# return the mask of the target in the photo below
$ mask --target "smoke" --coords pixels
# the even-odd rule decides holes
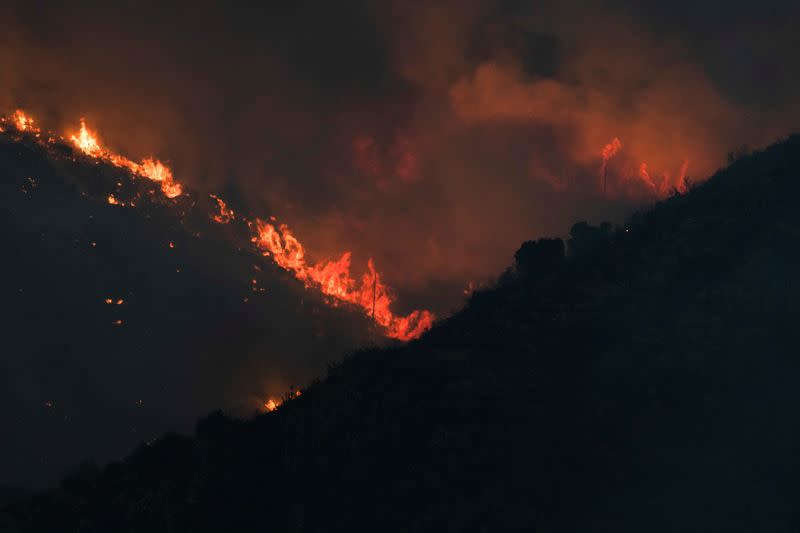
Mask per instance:
[[[216,192],[254,214],[274,215],[291,226],[313,255],[332,258],[352,249],[356,267],[371,257],[408,306],[430,306],[441,313],[457,305],[463,287],[501,271],[520,242],[536,236],[565,234],[575,219],[615,218],[678,185],[682,171],[698,180],[724,164],[726,153],[743,145],[760,146],[797,127],[800,107],[792,101],[800,80],[792,55],[798,40],[787,21],[795,20],[798,8],[786,2],[767,7],[733,2],[722,13],[712,1],[672,2],[668,11],[659,2],[562,2],[528,8],[517,2],[349,2],[299,2],[281,6],[250,6],[205,2],[168,6],[138,2],[102,6],[26,2],[3,7],[4,30],[0,50],[2,108],[25,107],[51,128],[75,129],[81,116],[103,133],[105,144],[138,159],[151,154],[171,163],[179,180],[204,192]],[[617,137],[624,148],[603,168],[602,148]],[[605,196],[600,185],[601,166],[609,182]],[[653,187],[639,177],[644,167]]]

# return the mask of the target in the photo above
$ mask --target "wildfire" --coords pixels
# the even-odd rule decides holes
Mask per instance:
[[[684,159],[677,174],[677,181],[673,182],[672,177],[674,174],[669,171],[665,171],[661,172],[658,187],[652,177],[647,163],[643,161],[639,165],[634,176],[620,176],[624,179],[630,177],[639,180],[654,192],[658,197],[665,197],[669,195],[671,190],[676,190],[682,194],[687,191],[686,176],[689,163],[688,159]],[[600,169],[600,173],[601,187],[604,193],[607,191],[608,184],[608,163],[612,159],[622,150],[623,145],[619,138],[615,137],[612,141],[604,146],[600,153],[602,158]],[[626,166],[627,172],[631,172],[630,167]]]
[[[24,131],[33,130],[34,119],[32,118],[21,110],[17,109],[14,114],[13,119],[16,126],[20,131]]]
[[[402,340],[415,339],[432,326],[434,315],[426,310],[417,310],[404,317],[395,315],[390,309],[393,300],[387,287],[381,280],[372,260],[368,261],[368,270],[363,275],[359,283],[350,275],[350,252],[346,252],[336,261],[321,262],[311,265],[306,263],[304,247],[285,224],[276,228],[273,224],[257,219],[255,223],[255,234],[253,241],[265,255],[270,255],[279,266],[291,272],[308,287],[317,287],[324,294],[358,306],[377,323],[386,328],[387,336]]]
[[[639,176],[642,181],[650,187],[655,190],[656,187],[648,171],[647,164],[646,162],[642,162],[639,168]]]
[[[86,127],[85,119],[81,119],[81,126],[79,132],[70,136],[70,139],[77,148],[89,156],[109,162],[119,167],[126,168],[135,174],[159,183],[164,194],[169,198],[174,198],[182,194],[182,186],[176,182],[170,169],[160,161],[150,158],[146,158],[141,163],[137,163],[124,156],[114,153],[101,147],[96,133]]]
[[[602,156],[604,164],[606,163],[617,154],[622,147],[622,144],[619,138],[615,137],[611,142],[604,146],[602,152]]]
[[[681,194],[685,194],[688,190],[688,186],[686,180],[689,163],[689,159],[685,159],[682,164],[680,168],[678,179],[677,189]]]
[[[73,134],[70,138],[75,145],[75,146],[88,155],[95,157],[103,157],[103,151],[100,146],[95,133],[91,131],[86,127],[85,121],[82,117],[80,121],[81,126],[77,135]]]
[[[402,340],[410,340],[418,337],[432,326],[434,315],[426,310],[416,310],[405,316],[397,316],[390,309],[393,300],[388,287],[384,284],[371,259],[367,262],[367,270],[358,282],[352,276],[350,270],[351,253],[346,251],[337,261],[321,262],[311,265],[306,262],[305,248],[286,225],[275,225],[257,218],[254,224],[244,219],[256,234],[252,240],[263,254],[272,258],[279,267],[291,272],[308,287],[313,287],[336,300],[358,306],[377,323],[385,328],[387,336]],[[170,168],[159,160],[147,157],[139,163],[103,147],[96,132],[87,127],[86,122],[82,117],[79,130],[69,136],[69,141],[79,150],[89,156],[129,170],[133,174],[159,183],[162,191],[169,198],[174,198],[184,193],[181,184],[176,181]],[[235,219],[235,213],[224,200],[215,195],[209,195],[216,203],[216,211],[210,215],[211,219],[220,224],[227,224]],[[18,109],[11,118],[18,128],[23,131],[32,129],[33,119]],[[106,198],[108,205],[129,205],[110,194]],[[105,299],[108,305],[121,305],[123,300]],[[113,325],[121,325],[123,320],[116,320]],[[174,243],[170,241],[168,247],[175,248]],[[280,403],[270,400],[276,408]]]
[[[233,220],[235,215],[233,210],[228,208],[227,204],[220,198],[218,196],[211,194],[210,197],[216,201],[218,209],[218,213],[212,215],[212,220],[218,223],[223,224],[228,224]]]
[[[262,404],[264,409],[268,412],[274,411],[277,409],[287,401],[301,396],[302,394],[299,389],[294,389],[296,390],[291,390],[287,393],[281,398],[276,398],[272,397],[270,398]]]
[[[601,185],[604,195],[607,189],[607,171],[608,163],[619,151],[622,147],[622,143],[616,136],[611,142],[605,145],[601,153],[602,157],[602,162],[600,170],[600,177],[602,181]]]

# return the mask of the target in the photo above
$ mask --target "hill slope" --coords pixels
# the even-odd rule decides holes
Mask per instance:
[[[210,220],[204,202],[214,203],[210,198],[165,200],[147,180],[133,180],[131,173],[86,157],[63,144],[43,144],[30,135],[17,135],[10,129],[0,136],[0,223],[6,230],[0,233],[0,334],[3,340],[0,373],[0,484],[54,484],[68,468],[88,458],[103,462],[121,457],[140,441],[153,439],[167,430],[189,431],[198,417],[216,407],[237,408],[251,415],[270,395],[276,396],[322,372],[329,360],[380,337],[363,316],[325,305],[322,299],[251,248],[248,229],[237,221],[223,226]],[[142,200],[134,208],[108,204],[111,192],[121,199],[137,196]]]
[[[420,340],[398,348],[359,352],[331,370],[328,377],[274,412],[240,423],[217,413],[199,422],[194,437],[171,435],[139,448],[124,461],[98,470],[87,468],[64,480],[61,488],[8,506],[0,521],[8,531],[508,531],[793,531],[800,525],[793,486],[800,470],[797,406],[800,402],[797,317],[800,288],[796,275],[800,260],[800,215],[796,182],[800,176],[800,137],[796,136],[737,162],[688,194],[670,198],[617,229],[576,224],[564,259],[558,241],[527,242],[516,255],[517,263],[494,288],[475,294],[464,311],[441,323]]]

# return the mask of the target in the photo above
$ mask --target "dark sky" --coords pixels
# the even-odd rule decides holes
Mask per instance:
[[[792,26],[800,14],[797,2],[635,1],[494,2],[475,0],[446,2],[360,1],[337,2],[198,2],[164,5],[160,2],[5,2],[0,11],[4,29],[0,38],[1,108],[24,106],[53,128],[67,131],[84,115],[111,147],[134,156],[155,155],[172,163],[178,179],[200,189],[222,193],[257,214],[274,215],[287,222],[318,257],[337,257],[344,249],[353,249],[356,266],[371,256],[408,303],[442,308],[455,305],[461,287],[500,272],[522,240],[545,235],[564,235],[575,220],[617,217],[652,198],[625,181],[645,162],[652,176],[675,175],[686,160],[691,177],[704,178],[725,162],[726,153],[742,145],[761,146],[799,127],[797,33]],[[597,192],[600,149],[617,136],[624,146],[611,172],[619,193],[604,199]]]

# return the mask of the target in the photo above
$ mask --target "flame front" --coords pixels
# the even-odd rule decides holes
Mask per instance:
[[[182,186],[175,181],[171,169],[161,162],[151,158],[144,159],[141,164],[132,161],[126,157],[112,152],[101,147],[96,133],[88,129],[84,119],[81,119],[81,126],[79,132],[70,136],[70,140],[77,148],[90,157],[101,159],[119,167],[126,168],[135,174],[149,179],[160,184],[163,193],[169,198],[174,198],[182,194]]]
[[[688,191],[686,179],[689,163],[688,159],[684,159],[676,176],[676,181],[672,180],[673,173],[668,170],[662,170],[657,187],[647,163],[643,161],[634,170],[628,165],[622,164],[622,172],[628,173],[616,177],[618,181],[638,180],[658,197],[667,197],[673,190],[682,194]],[[605,193],[610,185],[614,186],[613,182],[609,184],[608,164],[610,160],[617,156],[623,148],[623,144],[618,137],[614,137],[612,141],[604,146],[600,153],[602,160],[599,173],[601,190]],[[618,183],[616,188],[621,189]]]
[[[418,337],[432,326],[434,315],[426,310],[416,310],[404,317],[395,315],[390,308],[393,300],[387,287],[381,280],[372,260],[368,260],[368,270],[362,277],[358,284],[350,274],[350,252],[346,252],[337,260],[308,265],[305,259],[305,250],[303,246],[286,225],[277,226],[257,218],[254,225],[255,236],[253,240],[265,255],[269,255],[281,267],[291,272],[308,287],[317,287],[324,294],[358,306],[377,323],[386,328],[387,336],[402,340],[410,340]]]
[[[254,224],[241,217],[251,228],[255,227],[255,236],[251,239],[265,256],[270,256],[279,267],[291,272],[308,287],[312,287],[337,300],[357,305],[376,322],[385,328],[387,336],[402,340],[410,340],[418,337],[432,326],[434,315],[426,310],[416,310],[405,316],[396,316],[390,309],[393,299],[388,288],[382,281],[370,258],[367,271],[358,283],[352,277],[350,271],[350,252],[346,252],[337,260],[308,265],[305,258],[305,250],[286,225],[275,226],[257,218]],[[174,198],[184,193],[182,185],[176,181],[170,168],[157,159],[147,158],[139,163],[103,147],[96,132],[87,127],[85,120],[81,118],[79,131],[70,135],[69,140],[76,148],[88,156],[104,161],[157,183],[166,197]],[[212,212],[210,218],[220,224],[228,224],[236,219],[234,211],[230,209],[224,200],[215,195],[209,195],[216,203],[216,213]],[[33,118],[18,109],[11,118],[19,131],[32,131],[38,134],[39,130],[33,128]],[[113,195],[107,195],[106,200],[109,205],[124,206],[135,205],[133,201],[125,203]],[[105,303],[122,305],[123,301],[108,298]],[[271,400],[273,409],[279,404]],[[113,323],[120,326],[123,322],[119,320]],[[170,242],[169,247],[174,249],[174,243]],[[268,401],[265,408],[271,411]],[[47,142],[53,142],[53,136]]]
[[[88,155],[95,157],[102,157],[103,151],[100,146],[95,133],[91,131],[86,127],[85,121],[82,117],[81,122],[81,127],[78,134],[70,137],[75,146]]]

